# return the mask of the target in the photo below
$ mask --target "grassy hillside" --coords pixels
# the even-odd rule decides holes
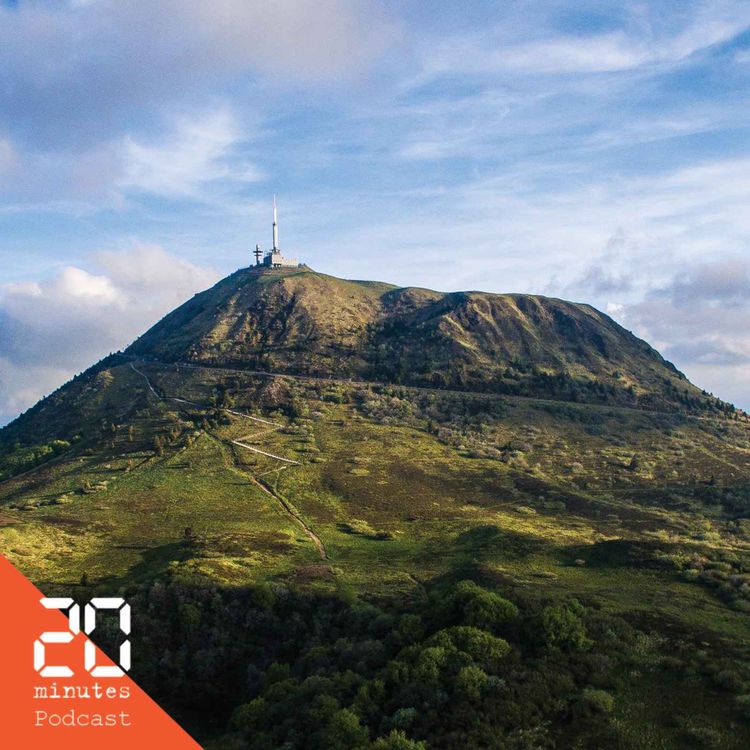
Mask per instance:
[[[434,292],[336,280],[306,271],[276,274],[241,271],[172,313],[124,354],[106,358],[0,432],[0,551],[45,591],[76,596],[122,592],[134,605],[134,677],[212,750],[295,748],[406,750],[449,748],[746,748],[750,743],[750,427],[746,417],[704,397],[645,344],[590,307],[535,297]]]
[[[0,549],[46,591],[126,590],[138,600],[156,579],[189,589],[208,586],[234,598],[250,587],[267,585],[357,607],[357,600],[377,603],[387,611],[418,611],[430,597],[442,602],[456,582],[468,578],[525,606],[531,624],[540,608],[575,598],[592,611],[633,628],[638,663],[610,669],[605,686],[616,702],[605,722],[624,748],[647,726],[654,743],[632,747],[683,747],[686,736],[710,737],[722,747],[744,747],[750,738],[742,722],[741,697],[748,688],[747,657],[750,566],[750,431],[743,421],[513,397],[258,376],[217,369],[122,362],[75,384],[76,398],[89,405],[94,391],[98,406],[81,425],[83,436],[46,464],[0,484]],[[643,698],[651,691],[669,690],[686,719],[674,727]],[[559,725],[574,736],[605,731],[595,710],[597,730],[581,719]],[[175,695],[174,708],[193,727],[197,716],[187,696]],[[430,747],[450,747],[424,727],[410,735],[430,740]],[[236,732],[216,741],[223,748],[244,734]],[[532,636],[521,633],[518,649],[531,648]],[[677,653],[674,662],[664,663],[664,653]],[[200,729],[214,736],[222,727]]]

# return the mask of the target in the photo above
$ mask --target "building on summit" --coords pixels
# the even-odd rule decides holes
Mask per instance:
[[[295,267],[299,265],[296,259],[284,257],[278,245],[278,228],[276,198],[274,194],[273,205],[273,219],[272,242],[272,248],[264,253],[261,249],[259,244],[256,244],[256,248],[254,252],[256,267],[274,268]]]

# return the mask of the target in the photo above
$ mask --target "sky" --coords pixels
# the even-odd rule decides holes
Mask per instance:
[[[750,5],[742,0],[589,1],[309,0],[0,0],[0,425],[101,357],[122,348],[180,302],[251,260],[256,242],[269,247],[272,194],[278,195],[281,249],[321,272],[440,289],[544,294],[593,304],[654,345],[701,387],[750,410]]]

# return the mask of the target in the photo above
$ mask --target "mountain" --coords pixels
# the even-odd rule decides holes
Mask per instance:
[[[618,748],[625,750],[750,746],[750,428],[747,415],[701,392],[652,348],[592,307],[538,296],[440,292],[333,278],[303,268],[273,271],[241,270],[176,309],[125,350],[97,363],[0,431],[0,551],[48,594],[86,599],[121,592],[133,606],[133,676],[211,750],[290,748],[400,750],[464,748]]]
[[[413,385],[665,408],[680,407],[709,408],[717,406],[651,347],[590,306],[540,296],[473,292],[443,293],[417,288],[399,288],[378,282],[346,281],[307,270],[281,271],[240,270],[175,310],[127,349],[125,354],[155,360],[389,382]]]

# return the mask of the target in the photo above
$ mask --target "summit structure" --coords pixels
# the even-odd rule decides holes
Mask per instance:
[[[278,215],[275,194],[273,200],[272,248],[264,253],[261,249],[259,244],[256,244],[256,248],[254,252],[256,267],[274,268],[295,267],[299,265],[297,260],[292,258],[286,258],[282,253],[279,247],[278,236]]]

